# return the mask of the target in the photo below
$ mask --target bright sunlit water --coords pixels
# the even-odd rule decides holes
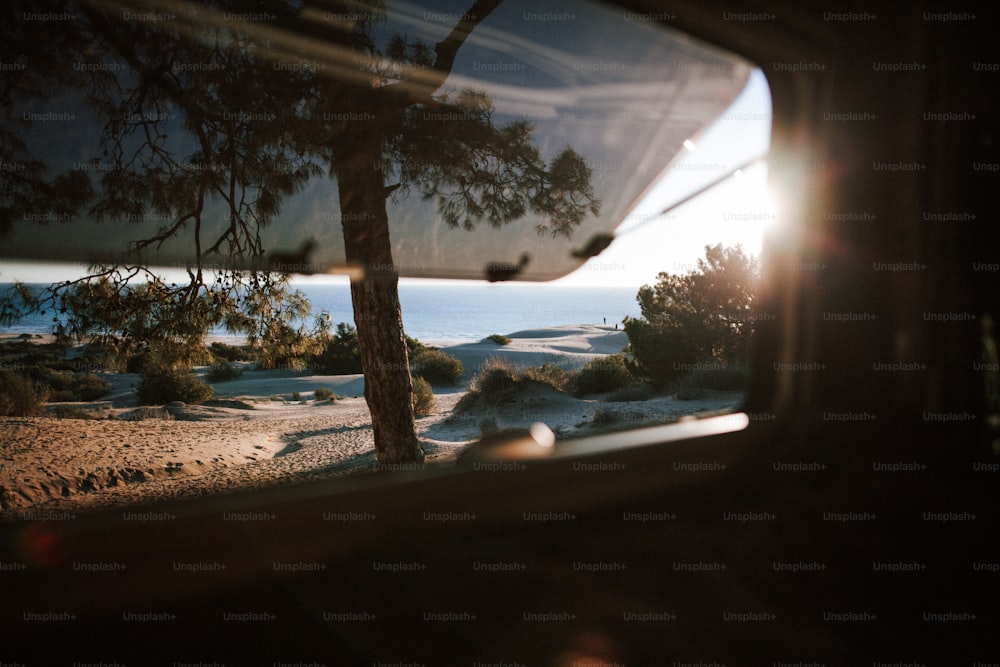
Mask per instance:
[[[551,286],[534,284],[512,285],[467,284],[425,284],[403,283],[399,289],[405,332],[421,341],[476,341],[492,334],[507,334],[528,329],[569,324],[595,324],[620,325],[624,316],[639,316],[639,308],[635,298],[638,290],[631,287],[595,287]],[[328,311],[332,323],[354,322],[349,287],[345,284],[319,284],[298,286],[311,302],[314,313]],[[51,312],[46,315],[32,315],[7,328],[0,328],[0,333],[48,333],[53,325]],[[228,335],[224,330],[215,330],[214,335]]]

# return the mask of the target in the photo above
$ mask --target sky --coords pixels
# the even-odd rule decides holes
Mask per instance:
[[[553,282],[558,284],[579,285],[589,284],[635,286],[653,282],[659,272],[686,273],[703,253],[707,244],[741,245],[749,253],[760,255],[765,229],[774,222],[774,204],[768,192],[766,163],[759,161],[663,216],[656,215],[667,207],[714,180],[759,157],[766,156],[770,139],[771,102],[764,74],[755,69],[745,89],[718,121],[701,135],[690,140],[690,146],[618,228],[619,238],[605,251],[568,276]]]

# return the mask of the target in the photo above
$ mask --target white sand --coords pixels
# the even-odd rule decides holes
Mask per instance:
[[[504,346],[488,340],[471,343],[459,343],[443,346],[443,350],[459,358],[465,368],[467,377],[473,375],[489,357],[502,356],[517,365],[527,367],[551,362],[567,370],[577,370],[593,359],[606,355],[620,352],[629,343],[625,331],[607,325],[569,325],[542,329],[520,331],[508,335],[512,342]]]
[[[258,371],[246,366],[241,379],[214,384],[216,398],[200,406],[176,404],[160,407],[139,407],[134,396],[138,375],[103,373],[113,389],[96,403],[53,404],[98,418],[89,419],[42,417],[0,419],[0,513],[16,516],[19,510],[101,507],[270,485],[294,480],[350,474],[372,469],[375,461],[370,415],[363,397],[364,379],[360,376],[320,376],[287,371]],[[667,397],[623,403],[576,399],[544,385],[530,384],[490,405],[481,405],[459,414],[453,410],[466,388],[435,389],[435,413],[418,419],[417,428],[429,462],[451,458],[480,435],[483,422],[502,428],[525,428],[542,421],[562,437],[668,422],[687,414],[730,409],[739,403],[740,393],[730,392],[699,401],[680,401]],[[620,351],[627,342],[625,334],[610,327],[585,325],[516,332],[505,347],[489,341],[444,346],[464,363],[467,379],[489,357],[502,356],[523,367],[553,362],[567,369],[577,369],[593,358]],[[312,395],[317,387],[329,387],[342,399],[317,403]]]

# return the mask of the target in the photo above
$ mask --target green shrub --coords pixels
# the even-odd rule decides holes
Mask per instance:
[[[420,352],[426,349],[437,349],[426,347],[423,343],[416,339],[406,335],[405,340],[407,346],[408,352],[411,357]]]
[[[92,401],[102,397],[110,390],[106,381],[98,375],[91,373],[76,373],[53,369],[42,365],[35,365],[30,368],[28,376],[48,386],[49,400],[53,402],[65,402]]]
[[[131,351],[124,355],[124,370],[129,373],[143,374],[164,368],[181,367],[189,367],[193,365],[209,364],[215,362],[216,358],[209,348],[202,345],[184,344],[165,344],[155,348],[146,347]]]
[[[419,376],[415,376],[412,380],[412,393],[413,406],[415,415],[420,416],[430,414],[434,408],[434,397],[431,385],[427,380]]]
[[[170,411],[161,407],[140,407],[118,415],[118,419],[124,421],[143,421],[149,419],[174,420],[174,416]]]
[[[577,395],[584,395],[614,391],[632,383],[634,379],[627,365],[626,358],[621,354],[613,354],[590,361],[576,374],[573,384],[573,392]]]
[[[179,401],[190,404],[199,404],[211,398],[214,394],[213,388],[195,378],[189,371],[182,369],[159,368],[146,371],[142,376],[137,389],[137,393],[140,403],[147,405],[156,405]]]
[[[440,350],[424,349],[415,354],[411,361],[411,373],[415,376],[420,376],[432,385],[443,386],[452,386],[458,383],[464,375],[464,368],[462,364],[456,357]]]
[[[90,412],[70,406],[56,406],[50,410],[49,415],[59,419],[81,419],[90,420],[100,418]]]
[[[23,417],[37,414],[48,397],[48,388],[37,384],[27,377],[11,371],[0,371],[0,416],[8,416]]]
[[[572,374],[551,363],[522,369],[504,357],[496,356],[487,359],[469,383],[469,392],[457,402],[455,412],[462,412],[475,407],[494,405],[520,384],[530,382],[545,384],[559,391],[564,391],[571,381]]]
[[[256,360],[255,354],[246,346],[237,346],[231,345],[221,342],[213,342],[210,346],[210,352],[216,357],[221,360],[230,362],[247,361],[252,361]]]
[[[489,336],[484,340],[487,340],[502,346],[508,345],[512,342],[511,338],[507,336],[498,334],[494,334]]]
[[[72,386],[72,391],[80,401],[88,402],[96,400],[106,395],[110,389],[108,383],[102,378],[94,374],[89,373],[81,375],[75,377]]]
[[[234,380],[240,378],[243,374],[242,369],[229,362],[222,362],[213,365],[209,370],[206,376],[207,380],[214,383]]]
[[[125,369],[127,373],[133,373],[140,374],[145,370],[146,364],[149,357],[149,353],[145,351],[142,351],[129,355],[125,362]]]
[[[487,359],[470,382],[470,391],[487,396],[493,396],[510,388],[521,382],[531,381],[547,385],[559,391],[565,391],[573,384],[574,374],[550,362],[537,366],[521,368],[503,357],[496,356]]]
[[[315,360],[315,364],[321,373],[337,375],[348,375],[359,374],[363,372],[358,341],[358,335],[356,330],[352,325],[342,322],[336,326],[336,333],[323,342],[322,350]]]
[[[287,369],[297,371],[304,370],[315,366],[315,360],[322,352],[323,344],[312,337],[285,326],[281,331],[273,332],[273,341],[267,341],[260,343],[260,355],[257,362],[257,367],[261,369]]]
[[[334,392],[330,389],[326,387],[319,387],[314,390],[314,394],[315,400],[319,401],[323,401],[328,400],[334,397]]]
[[[534,366],[527,368],[520,372],[519,378],[527,379],[542,383],[547,384],[560,391],[567,391],[574,381],[575,376],[571,373],[551,362],[548,362],[540,366]]]
[[[77,395],[72,390],[66,389],[59,389],[57,390],[50,390],[48,398],[48,402],[60,403],[67,402],[77,402]]]
[[[514,386],[520,373],[519,369],[511,362],[503,357],[489,357],[483,364],[470,383],[470,390],[487,396],[495,394]]]
[[[655,284],[641,287],[636,297],[642,313],[642,318],[625,317],[624,327],[629,340],[630,363],[636,375],[648,381],[658,389],[667,387],[676,382],[700,363],[740,364],[748,360],[754,328],[753,295],[759,272],[759,261],[751,255],[745,254],[741,246],[724,247],[720,244],[705,247],[705,257],[697,261],[697,268],[684,275],[660,273]]]
[[[43,379],[53,393],[62,395],[62,394],[74,395],[72,390],[74,378],[72,373],[59,371],[47,373],[47,369],[37,366],[32,368],[31,372],[33,376]],[[65,399],[66,400],[73,400],[73,398]]]

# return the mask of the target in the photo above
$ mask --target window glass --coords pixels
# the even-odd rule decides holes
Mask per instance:
[[[364,387],[407,379],[423,466],[474,456],[497,443],[571,446],[582,437],[670,423],[690,415],[733,413],[743,401],[753,329],[762,316],[752,307],[762,233],[773,217],[765,180],[771,105],[762,73],[748,63],[635,14],[594,4],[506,2],[478,21],[456,3],[388,4],[378,11],[273,1],[250,13],[222,3],[87,3],[60,14],[17,10],[3,22],[3,88],[0,304],[0,505],[12,512],[125,504],[344,475],[386,466],[372,426],[379,418]],[[360,305],[344,273],[362,284],[405,276],[398,288],[399,312]],[[362,360],[363,340],[402,319],[406,357]]]

